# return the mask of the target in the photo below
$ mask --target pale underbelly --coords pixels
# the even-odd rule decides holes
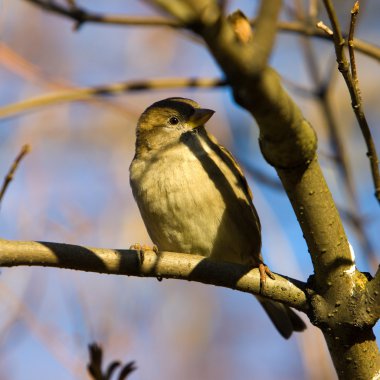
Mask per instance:
[[[166,160],[165,171],[158,170],[157,163],[150,166],[139,180],[139,190],[138,205],[149,234],[152,240],[161,251],[168,251],[199,254],[205,256],[225,261],[240,262],[248,262],[259,255],[260,245],[256,223],[249,205],[246,200],[233,195],[230,188],[226,189],[226,185],[221,185],[213,180],[212,176],[202,169],[200,162],[194,156],[194,160],[173,160],[173,158]],[[163,163],[161,159],[160,164],[161,170]]]

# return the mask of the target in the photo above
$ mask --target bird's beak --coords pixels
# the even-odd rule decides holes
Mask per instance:
[[[215,111],[209,109],[205,109],[199,108],[195,110],[193,114],[190,118],[188,123],[190,124],[191,128],[193,128],[194,129],[204,125],[212,116],[215,112]]]

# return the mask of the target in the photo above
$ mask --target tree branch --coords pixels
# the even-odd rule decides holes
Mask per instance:
[[[257,21],[255,25],[255,32],[252,44],[252,48],[255,54],[254,59],[251,63],[256,66],[255,68],[256,72],[260,73],[266,67],[274,45],[277,32],[277,22],[282,4],[282,0],[274,0],[270,1],[262,1],[260,7],[257,18]]]
[[[137,368],[135,361],[131,361],[123,364],[118,360],[114,360],[103,369],[103,349],[95,342],[89,345],[89,354],[90,358],[87,367],[90,377],[94,380],[110,380],[112,378],[116,378],[116,375],[113,377],[113,373],[119,372],[117,379],[120,380],[125,380],[130,374],[134,372]]]
[[[349,65],[344,52],[345,41],[342,34],[338,19],[331,0],[323,0],[326,9],[332,26],[333,34],[333,38],[336,55],[336,59],[338,64],[338,68],[342,75],[345,81],[350,94],[352,106],[355,115],[359,125],[367,147],[367,155],[369,159],[372,177],[374,185],[375,196],[380,204],[380,181],[379,160],[377,154],[376,148],[364,111],[357,80],[355,82],[350,72]],[[355,67],[355,76],[356,74],[356,65]],[[354,39],[352,35],[350,39]]]
[[[57,3],[52,0],[48,1],[40,0],[24,0],[35,5],[47,11],[66,17],[76,22],[74,27],[77,31],[84,23],[96,23],[116,25],[133,26],[163,26],[177,28],[182,27],[178,22],[167,19],[148,17],[150,18],[142,17],[137,17],[114,15],[107,15],[95,13],[87,11],[82,8],[77,6],[71,7],[65,7]]]
[[[15,172],[21,161],[24,157],[26,154],[30,152],[30,145],[26,144],[21,149],[21,150],[18,155],[15,159],[8,172],[4,179],[3,184],[0,190],[0,205],[7,189],[10,183],[13,179]]]
[[[155,89],[180,88],[212,88],[225,86],[227,82],[218,78],[169,78],[165,79],[155,79],[139,81],[122,82],[100,86],[78,88],[53,92],[45,95],[39,96],[15,103],[0,107],[0,119],[11,117],[34,109],[42,106],[53,105],[65,102],[70,102],[90,99],[97,96],[105,96],[114,95],[131,91],[139,91]]]
[[[161,27],[182,28],[183,24],[175,20],[148,17],[144,17],[96,14],[83,9],[77,7],[73,9],[71,6],[66,8],[52,1],[47,2],[42,0],[25,0],[45,10],[76,21],[77,28],[85,23],[97,23],[113,25],[128,26],[153,27]],[[321,31],[311,28],[303,22],[293,21],[278,21],[277,26],[278,30],[286,32],[296,33],[311,37],[320,38],[331,42],[331,38]],[[373,58],[380,61],[380,48],[368,42],[354,38],[354,48],[360,52]],[[251,25],[255,26],[257,22],[257,18],[250,21]]]
[[[169,278],[193,281],[225,287],[253,294],[258,294],[283,303],[300,311],[307,312],[309,308],[306,292],[306,283],[276,274],[276,280],[267,279],[264,292],[260,293],[260,275],[257,268],[253,269],[249,267],[237,264],[213,261],[197,255],[167,252],[156,253],[152,251],[144,251],[144,253],[134,250],[127,250],[94,248],[65,244],[45,242],[21,241],[12,241],[0,239],[0,267],[29,266],[36,266],[53,267],[109,274],[143,277]]]
[[[329,141],[332,149],[335,153],[335,158],[334,160],[337,165],[338,171],[344,182],[348,197],[347,208],[343,214],[340,208],[339,212],[342,216],[350,214],[349,220],[354,229],[365,255],[366,255],[371,266],[377,266],[376,256],[369,238],[367,235],[364,227],[363,218],[358,216],[360,208],[357,201],[356,191],[348,154],[341,131],[339,129],[334,116],[334,110],[331,103],[329,94],[333,84],[336,73],[335,64],[330,65],[327,75],[326,74],[322,81],[316,55],[312,44],[310,38],[301,38],[302,46],[306,64],[305,66],[308,70],[314,85],[313,93],[321,108],[327,124],[329,135]],[[350,32],[353,28],[349,28],[351,37],[348,42],[349,47],[353,44],[353,33]],[[334,34],[330,29],[329,33]],[[300,17],[304,17],[301,13]]]
[[[324,335],[340,379],[373,378],[379,373],[380,357],[373,332],[373,318],[365,318],[365,294],[377,296],[379,275],[369,282],[366,276],[356,270],[354,253],[350,249],[342,223],[318,162],[316,153],[317,143],[314,131],[297,106],[283,88],[278,75],[267,63],[273,44],[273,34],[280,1],[274,1],[275,10],[263,16],[271,25],[264,26],[270,31],[266,37],[264,33],[259,47],[253,37],[243,44],[215,0],[155,0],[156,4],[176,18],[178,23],[185,26],[203,38],[212,54],[224,73],[238,103],[249,111],[256,120],[260,130],[260,146],[265,159],[275,167],[294,209],[306,240],[313,263],[315,275],[308,281],[307,294],[305,284],[283,279],[278,274],[275,281],[267,281],[264,295],[308,313],[313,323],[321,329]],[[102,273],[108,273],[188,279],[206,283],[220,285],[256,294],[260,291],[258,270],[238,265],[216,262],[197,256],[171,253],[156,254],[149,251],[142,255],[135,251],[107,250],[78,247],[75,255],[69,255],[74,246],[62,245],[55,243],[12,242],[4,241],[0,246],[0,266],[3,259],[3,266],[24,265],[44,265],[96,271]],[[344,41],[338,37],[340,45],[337,49],[343,50]],[[261,10],[268,5],[262,0]],[[23,251],[25,257],[17,259]]]
[[[233,89],[236,101],[254,116],[260,128],[260,145],[264,156],[276,169],[292,203],[309,247],[319,285],[324,288],[327,282],[333,281],[341,270],[349,270],[353,264],[344,230],[338,213],[316,158],[316,136],[311,126],[304,118],[297,106],[282,87],[278,75],[268,66],[258,75],[256,69],[252,67],[252,61],[261,54],[261,50],[253,50],[253,45],[248,43],[243,45],[234,38],[232,29],[226,19],[221,17],[214,21],[208,19],[201,26],[196,24],[196,30],[203,36],[215,58],[225,73]],[[194,20],[204,20],[203,13],[186,20],[187,14],[180,15],[182,22],[193,27]],[[159,4],[174,5],[168,0],[159,0]],[[185,0],[180,3],[191,4],[196,0]],[[329,219],[329,226],[326,232],[325,223]],[[269,38],[268,43],[273,44]],[[274,17],[271,22],[275,22]]]
[[[354,36],[357,18],[359,11],[359,1],[356,1],[351,11],[351,19],[349,32],[348,39],[348,46],[351,68],[351,74],[353,79],[354,85],[358,87],[358,82],[356,64],[354,49]],[[360,96],[359,88],[357,87],[358,95]]]
[[[181,4],[172,12],[173,3],[169,0],[157,0],[156,2],[191,29],[203,37],[215,59],[225,74],[228,82],[232,87],[236,101],[250,112],[257,122],[260,132],[260,147],[265,158],[276,170],[291,202],[309,249],[314,268],[315,275],[310,283],[311,293],[311,319],[323,332],[340,379],[355,378],[371,378],[377,373],[380,356],[372,329],[373,325],[363,322],[362,328],[358,329],[356,315],[361,313],[353,307],[352,300],[363,296],[364,289],[356,284],[366,284],[366,278],[356,270],[354,256],[350,249],[340,217],[319,165],[316,154],[317,141],[314,130],[302,114],[300,110],[283,88],[278,75],[274,70],[266,66],[258,73],[257,68],[261,66],[252,64],[257,57],[260,61],[260,50],[253,48],[253,42],[242,44],[234,35],[233,27],[216,9],[216,0],[203,0],[201,10],[196,0],[183,0],[175,3]],[[270,22],[275,22],[273,17]]]
[[[380,265],[379,265],[378,269],[373,279],[367,283],[367,297],[366,302],[367,310],[368,314],[370,314],[378,320],[380,317]]]

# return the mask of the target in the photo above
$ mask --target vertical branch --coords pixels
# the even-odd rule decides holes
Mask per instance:
[[[367,148],[367,155],[369,159],[375,191],[375,196],[380,204],[380,183],[379,162],[373,138],[365,116],[361,100],[358,89],[358,83],[355,84],[349,69],[349,65],[344,52],[344,45],[345,43],[337,17],[331,0],[323,0],[326,9],[332,26],[334,44],[339,71],[342,73],[351,97],[352,107],[364,138]],[[356,16],[354,18],[356,21]]]
[[[351,19],[349,32],[348,39],[348,46],[351,68],[351,74],[353,79],[354,85],[355,86],[359,96],[360,98],[360,94],[358,86],[358,82],[356,65],[354,49],[354,35],[357,17],[359,12],[359,1],[356,1],[351,11]]]
[[[317,0],[310,0],[309,3],[308,16],[310,20],[314,20],[317,18],[319,7],[319,1]]]
[[[277,34],[277,21],[282,5],[282,0],[273,0],[271,1],[261,1],[261,2],[257,17],[257,21],[255,27],[254,38],[252,44],[252,49],[254,53],[254,59],[252,63],[255,67],[256,73],[259,73],[265,68],[267,64],[274,45]]]
[[[352,171],[347,151],[342,134],[334,117],[334,110],[331,104],[329,95],[336,72],[334,64],[329,68],[329,72],[323,80],[321,80],[316,56],[310,38],[301,37],[304,55],[306,60],[306,66],[314,83],[317,100],[322,109],[328,128],[330,145],[336,156],[336,162],[339,174],[344,182],[347,193],[349,209],[352,214],[351,220],[362,249],[368,259],[371,266],[376,265],[377,261],[371,242],[365,231],[364,224],[359,209],[354,181],[352,175]],[[354,57],[353,44],[353,39],[359,7],[358,2],[356,2],[351,12],[350,36],[348,42],[350,53],[350,58]],[[353,58],[351,65],[353,79],[355,84],[356,72],[356,65]],[[317,14],[309,15],[309,22],[313,22]],[[320,25],[327,33],[329,29],[324,28]],[[304,20],[304,17],[297,17]]]

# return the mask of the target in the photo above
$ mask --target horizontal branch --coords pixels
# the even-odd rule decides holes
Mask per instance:
[[[108,25],[130,26],[183,28],[183,24],[175,20],[164,18],[146,17],[142,17],[122,15],[117,15],[99,14],[88,11],[78,7],[72,8],[63,6],[57,3],[51,1],[35,0],[25,0],[45,10],[73,20],[77,29],[85,23],[98,23]],[[323,32],[300,21],[278,21],[277,25],[278,31],[290,32],[331,41],[331,38]],[[354,38],[354,49],[375,59],[380,61],[380,48],[375,45],[359,39]],[[250,20],[251,26],[255,26],[257,19]]]
[[[91,12],[85,10],[77,6],[73,7],[65,7],[53,1],[35,0],[25,0],[47,11],[52,12],[73,20],[76,24],[75,28],[77,29],[85,23],[97,23],[114,25],[133,26],[162,26],[178,28],[182,26],[179,23],[168,19],[161,18],[128,16],[120,15],[110,15]]]
[[[122,82],[106,85],[90,87],[77,88],[53,92],[43,95],[30,98],[25,100],[0,107],[0,119],[11,117],[40,107],[58,104],[65,102],[81,101],[90,99],[97,96],[109,96],[131,91],[137,91],[157,89],[192,88],[212,88],[225,86],[227,82],[218,78],[164,78],[162,79],[156,79],[136,81]]]
[[[36,266],[53,267],[109,274],[143,277],[169,278],[193,281],[225,287],[244,292],[261,295],[283,303],[300,311],[307,312],[309,307],[306,292],[306,283],[276,274],[276,280],[267,279],[264,292],[260,293],[260,275],[257,268],[253,269],[238,264],[212,261],[201,256],[181,253],[163,252],[157,254],[152,251],[146,251],[142,254],[135,250],[128,250],[93,248],[59,243],[24,241],[11,241],[0,239],[0,267],[29,266]]]

